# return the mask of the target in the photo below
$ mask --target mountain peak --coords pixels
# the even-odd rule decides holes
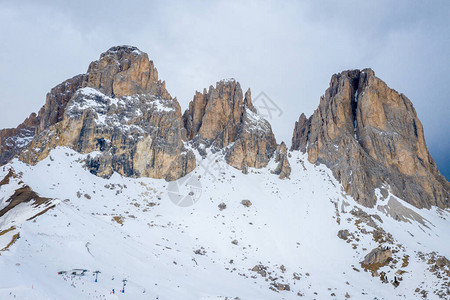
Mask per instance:
[[[286,179],[290,172],[288,155],[285,145],[277,145],[270,123],[259,115],[252,102],[250,89],[244,93],[239,82],[235,78],[224,79],[196,94],[183,115],[176,99],[172,99],[148,55],[133,46],[124,45],[112,47],[100,55],[99,59],[91,63],[86,74],[77,75],[53,88],[47,96],[46,103],[37,116],[33,115],[16,129],[0,131],[0,164],[4,164],[17,154],[24,162],[35,163],[44,158],[57,146],[67,146],[81,153],[96,151],[103,153],[89,162],[89,168],[93,173],[107,177],[115,171],[126,176],[145,176],[157,178],[176,179],[187,174],[195,168],[195,157],[192,151],[184,146],[186,141],[204,157],[207,147],[213,152],[221,151],[229,165],[246,172],[248,167],[265,168],[274,156],[279,164],[278,174]],[[371,68],[342,71],[332,76],[330,84],[313,115],[308,119],[303,113],[295,125],[291,149],[306,152],[311,163],[322,163],[329,167],[348,193],[363,205],[374,206],[377,200],[376,189],[388,189],[395,195],[420,208],[434,206],[449,207],[449,183],[440,174],[426,147],[422,126],[410,101],[404,96],[391,89],[377,77]],[[94,93],[83,93],[87,88],[91,88]]]
[[[149,93],[163,98],[170,99],[171,97],[165,88],[165,83],[158,80],[158,73],[152,61],[149,59],[147,54],[132,46],[115,46],[101,54],[99,60],[92,62],[88,69],[86,81],[82,87],[88,86],[96,89],[108,96],[117,97],[129,95]]]
[[[310,118],[301,117],[295,126],[291,149],[307,152],[309,161],[313,163],[323,163],[331,169],[338,180],[342,182],[345,191],[362,204],[370,207],[375,205],[377,198],[375,192],[377,188],[389,190],[395,195],[420,208],[428,208],[432,206],[449,207],[449,197],[450,185],[439,172],[427,149],[421,123],[410,100],[405,96],[388,87],[371,69],[344,71],[332,76],[330,86],[321,98],[319,106]]]
[[[449,296],[450,213],[448,209],[421,210],[433,206],[449,208],[449,184],[439,173],[426,147],[422,126],[410,101],[390,88],[369,69],[344,71],[334,75],[314,114],[308,118],[302,113],[295,125],[291,149],[300,151],[288,151],[285,143],[277,144],[270,124],[253,106],[250,88],[245,93],[236,79],[221,80],[195,95],[183,115],[177,100],[168,94],[147,54],[131,46],[117,46],[108,50],[89,66],[88,73],[75,76],[51,89],[38,115],[32,114],[16,129],[0,130],[0,164],[8,163],[0,169],[0,254],[4,255],[0,261],[0,298],[36,299],[49,298],[79,299],[116,297],[115,290],[128,299],[197,299],[201,298],[240,299],[357,298],[361,295],[378,299],[430,297]]]
[[[231,83],[236,83],[234,84],[238,83],[235,78],[225,78],[220,80],[216,83],[218,84],[220,83],[224,84]]]
[[[192,141],[193,145],[205,156],[205,149],[210,146],[213,151],[224,149],[226,160],[232,166],[247,173],[247,167],[264,168],[273,156],[277,147],[276,141],[269,122],[259,115],[252,104],[250,88],[244,95],[239,82],[232,78],[218,81],[215,88],[211,85],[208,91],[204,90],[203,94],[197,92],[183,116],[183,120],[187,133],[188,140]],[[290,172],[287,166],[287,160],[279,160],[286,165],[284,169],[289,171],[283,172],[282,177],[288,177]]]
[[[100,55],[102,56],[120,53],[134,53],[139,55],[143,55],[146,54],[137,48],[138,47],[127,45],[117,45],[119,46],[114,46],[110,48],[105,52]]]

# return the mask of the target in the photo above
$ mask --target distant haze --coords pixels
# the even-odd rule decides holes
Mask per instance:
[[[54,86],[66,79],[86,71],[90,62],[112,46],[126,44],[135,46],[147,53],[154,62],[171,95],[177,97],[184,111],[196,90],[201,91],[221,79],[233,77],[239,81],[244,91],[250,87],[254,98],[263,91],[266,98],[257,100],[256,107],[265,103],[272,109],[270,121],[279,143],[283,140],[290,145],[294,123],[303,111],[308,117],[319,104],[320,97],[328,86],[331,75],[343,70],[369,67],[392,88],[404,94],[412,101],[423,124],[428,147],[440,170],[446,177],[450,179],[450,119],[449,115],[450,81],[450,1],[201,1],[178,2],[146,1],[0,1],[0,128],[15,127],[33,111],[37,112],[44,103],[46,93]]]

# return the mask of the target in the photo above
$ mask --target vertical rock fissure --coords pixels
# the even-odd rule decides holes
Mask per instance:
[[[422,126],[409,99],[405,96],[388,87],[383,81],[376,77],[371,69],[345,71],[332,77],[329,88],[321,99],[318,107],[309,121],[301,115],[294,130],[292,150],[308,151],[308,160],[312,163],[322,163],[328,166],[337,180],[341,181],[345,191],[351,195],[357,202],[368,207],[374,207],[379,199],[374,190],[389,184],[390,193],[419,208],[429,208],[434,205],[443,208],[449,207],[449,197],[450,185],[439,172],[426,147]]]
[[[418,138],[418,134],[417,127],[415,120],[413,118],[413,126],[415,137]]]
[[[351,98],[351,103],[353,120],[354,130],[354,137],[358,142],[357,127],[358,127],[357,120],[357,110],[358,104],[359,86],[359,82],[360,76],[353,78],[352,83],[352,90],[353,94]]]

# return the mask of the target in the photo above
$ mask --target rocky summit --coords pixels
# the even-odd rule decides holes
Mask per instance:
[[[250,88],[244,94],[239,82],[233,79],[222,80],[202,92],[196,92],[183,115],[177,98],[172,98],[159,78],[157,70],[147,54],[132,46],[116,46],[101,54],[100,58],[90,64],[86,74],[78,75],[59,84],[47,94],[46,103],[37,114],[33,114],[15,129],[0,130],[0,163],[5,164],[15,156],[27,163],[34,164],[46,157],[57,146],[67,146],[81,153],[91,153],[85,164],[92,173],[107,178],[114,172],[127,176],[161,178],[172,180],[185,176],[195,168],[196,160],[193,149],[205,157],[208,150],[223,153],[228,164],[247,173],[249,168],[265,168],[273,157],[278,164],[274,172],[284,179],[290,176],[290,165],[284,142],[278,145],[269,122],[259,115],[252,103]],[[329,167],[345,191],[365,206],[372,207],[376,204],[377,194],[386,195],[388,191],[419,208],[435,206],[442,208],[449,207],[449,183],[439,172],[426,146],[423,129],[411,102],[406,96],[391,89],[370,69],[345,71],[334,75],[314,114],[308,119],[303,113],[295,124],[291,150],[307,152],[310,163],[322,163]]]
[[[411,102],[406,96],[391,89],[369,69],[347,71],[332,76],[330,86],[320,100],[320,104],[309,119],[302,114],[295,125],[291,149],[307,152],[310,163],[322,163],[329,167],[338,181],[342,183],[343,189],[360,203],[372,208],[377,203],[377,191],[386,196],[388,191],[419,208],[435,206],[442,208],[450,207],[450,184],[439,172],[433,159],[427,149],[422,125]]]
[[[158,74],[157,70],[154,66],[153,61],[149,60],[148,55],[135,47],[129,46],[118,46],[110,48],[107,52],[101,54],[100,59],[91,63],[86,74],[86,77],[83,83],[83,87],[91,87],[96,89],[108,96],[117,97],[139,94],[149,94],[166,99],[172,98],[165,88],[165,82],[161,82],[158,78]]]
[[[406,96],[391,89],[369,69],[346,71],[333,75],[329,86],[312,116],[301,115],[295,124],[291,146],[276,140],[270,124],[253,105],[250,88],[245,93],[236,79],[227,79],[196,93],[184,114],[176,98],[172,97],[147,54],[132,46],[118,46],[110,49],[89,65],[87,72],[64,81],[48,92],[44,106],[16,128],[0,130],[0,299],[269,299],[448,299],[450,294],[450,234],[449,183],[439,172],[426,147],[423,128],[411,103]]]
[[[53,88],[47,96],[46,103],[37,116],[34,114],[16,129],[3,130],[0,136],[3,146],[0,158],[3,165],[16,155],[26,163],[34,164],[44,158],[57,146],[67,146],[81,153],[93,153],[86,162],[91,173],[107,178],[114,172],[127,176],[161,178],[172,180],[185,176],[195,168],[196,160],[192,151],[184,145],[188,140],[202,155],[208,147],[214,152],[223,151],[230,165],[247,173],[247,167],[261,168],[266,166],[274,154],[277,146],[270,124],[258,114],[252,103],[250,89],[245,94],[245,99],[239,83],[233,79],[221,81],[202,94],[197,92],[183,116],[178,101],[170,96],[165,87],[165,83],[159,80],[157,71],[147,54],[132,46],[117,46],[103,53],[98,60],[91,63],[86,74],[78,75]],[[283,178],[289,175],[288,160],[283,160]]]
[[[86,74],[78,75],[58,85],[48,94],[46,103],[37,116],[39,125],[28,138],[30,142],[27,147],[16,147],[9,150],[8,159],[16,153],[23,162],[34,164],[48,156],[51,150],[59,146],[67,146],[81,153],[94,153],[85,161],[91,173],[108,178],[114,171],[126,176],[137,177],[143,176],[171,180],[184,176],[195,168],[195,158],[192,152],[185,147],[183,142],[186,138],[181,117],[181,109],[176,99],[172,98],[165,88],[165,84],[159,80],[157,71],[147,54],[142,52],[135,47],[119,46],[110,49],[101,55],[100,59],[91,63]]]
[[[183,116],[183,121],[189,138],[193,144],[202,154],[206,154],[205,149],[210,148],[214,151],[224,149],[226,159],[229,164],[245,173],[249,167],[260,168],[266,166],[276,150],[277,144],[269,122],[259,115],[252,103],[250,89],[246,92],[244,98],[240,83],[232,79],[218,81],[215,87],[211,86],[207,92],[205,88],[202,94],[197,92]]]
[[[159,78],[157,70],[147,54],[132,46],[119,46],[111,48],[90,64],[87,73],[78,75],[59,84],[48,93],[45,104],[37,114],[33,114],[15,129],[0,130],[0,163],[5,164],[16,156],[26,163],[34,164],[44,158],[57,146],[67,146],[81,153],[93,153],[85,163],[93,174],[109,178],[114,171],[126,176],[161,178],[172,180],[185,176],[195,168],[196,160],[192,148],[205,157],[207,150],[224,153],[227,163],[245,173],[251,168],[263,168],[275,157],[278,164],[274,172],[283,178],[289,178],[290,166],[284,143],[278,145],[269,122],[260,116],[252,103],[250,88],[244,95],[239,82],[233,79],[223,80],[195,95],[183,115],[177,99],[172,98]],[[321,98],[319,106],[309,119],[303,113],[295,124],[291,150],[307,152],[310,163],[322,163],[329,167],[345,191],[365,206],[373,207],[377,200],[377,191],[385,196],[388,191],[419,208],[435,206],[442,208],[449,207],[449,183],[439,172],[426,146],[423,129],[412,104],[406,96],[391,89],[370,69],[346,71],[333,75],[329,87]]]

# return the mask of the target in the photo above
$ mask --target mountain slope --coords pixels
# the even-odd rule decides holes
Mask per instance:
[[[422,128],[410,101],[389,88],[369,70],[346,71],[335,75],[318,108],[308,120],[303,114],[296,124],[291,151],[284,142],[277,144],[270,125],[252,105],[250,89],[244,94],[237,80],[223,80],[201,93],[197,92],[183,116],[176,98],[170,96],[148,55],[131,46],[112,47],[89,65],[88,73],[79,75],[52,89],[42,110],[17,128],[0,132],[0,252],[0,298],[39,299],[215,299],[336,299],[448,298],[450,292],[450,236],[447,180],[441,178],[426,148]]]
[[[272,160],[267,169],[253,169],[246,175],[228,166],[221,155],[214,156],[215,169],[206,168],[209,159],[198,157],[200,164],[192,173],[191,186],[184,186],[187,180],[179,179],[180,191],[163,180],[125,178],[115,174],[108,180],[89,174],[80,162],[84,156],[66,148],[58,148],[35,166],[28,166],[18,161],[11,165],[35,191],[62,201],[54,209],[32,221],[20,224],[21,237],[0,259],[3,285],[0,294],[4,298],[11,291],[22,299],[92,298],[101,295],[114,299],[109,293],[112,288],[119,290],[122,278],[128,280],[126,291],[120,298],[195,299],[222,297],[239,297],[243,299],[297,299],[297,292],[309,298],[328,299],[342,299],[346,293],[355,298],[420,297],[415,289],[427,291],[431,299],[434,291],[448,292],[448,266],[436,269],[441,279],[428,270],[435,265],[421,259],[422,253],[427,260],[435,251],[434,260],[440,255],[449,256],[449,213],[438,209],[420,210],[392,196],[384,200],[380,194],[379,205],[403,218],[398,221],[379,210],[365,208],[343,194],[339,185],[328,169],[310,164],[303,153],[291,152],[292,172],[290,180],[280,180],[269,171],[277,165]],[[364,271],[360,264],[368,253],[379,245],[392,247],[394,261],[376,271],[385,273],[390,283],[383,283],[379,277]],[[101,270],[97,284],[89,273],[84,277],[60,275],[56,272],[76,269]],[[179,207],[174,196],[191,197],[194,206]],[[251,270],[261,264],[267,273],[265,277]],[[338,230],[349,230],[349,237],[345,240],[338,238]],[[394,276],[402,278],[397,289],[392,284]],[[249,208],[241,204],[241,200],[251,200]],[[222,211],[218,207],[222,202],[227,206]],[[289,284],[289,292],[283,287],[278,284]],[[11,225],[3,223],[2,229]]]

